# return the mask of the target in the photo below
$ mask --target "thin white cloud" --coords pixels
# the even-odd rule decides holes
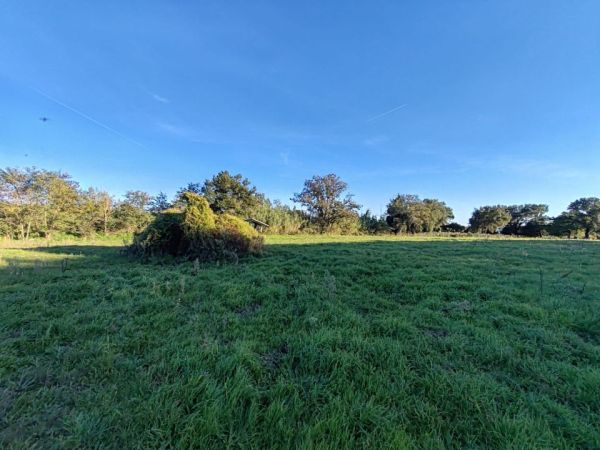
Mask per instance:
[[[186,127],[166,122],[157,122],[156,125],[160,130],[179,137],[190,137],[194,134],[192,130]]]
[[[170,100],[167,98],[159,95],[155,93],[150,92],[150,94],[155,101],[162,103],[170,103]]]
[[[409,104],[403,104],[389,110],[367,119],[367,122],[372,122],[380,119],[401,109],[405,108]]]
[[[389,142],[390,139],[386,136],[381,135],[383,136],[375,136],[364,139],[363,144],[370,147],[376,146]]]
[[[289,165],[289,152],[285,151],[287,152],[280,152],[279,156],[280,156],[282,162],[285,166]]]
[[[101,122],[87,114],[61,101],[38,89],[33,87],[31,89],[52,102],[70,111],[104,129],[134,144],[143,148],[147,148],[143,144],[125,135],[112,127]]]

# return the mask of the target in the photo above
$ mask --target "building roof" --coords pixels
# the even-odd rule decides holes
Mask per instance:
[[[246,221],[250,223],[264,227],[268,227],[270,226],[266,223],[253,218],[247,218]]]

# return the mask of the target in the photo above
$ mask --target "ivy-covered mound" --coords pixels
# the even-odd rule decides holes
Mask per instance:
[[[142,256],[154,256],[169,255],[204,261],[219,260],[236,260],[242,256],[260,253],[262,249],[263,239],[252,226],[238,217],[228,214],[215,214],[204,197],[190,192],[183,194],[185,206],[181,209],[172,208],[161,213],[141,232],[136,234],[131,249],[133,253]]]

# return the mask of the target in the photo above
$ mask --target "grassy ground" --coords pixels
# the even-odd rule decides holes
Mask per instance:
[[[452,448],[600,448],[600,243],[576,241],[492,240],[295,237],[270,237],[264,257],[228,266],[181,264],[142,264],[119,254],[119,242],[0,250],[0,447],[27,448]]]

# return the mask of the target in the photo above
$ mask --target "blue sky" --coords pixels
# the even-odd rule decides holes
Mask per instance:
[[[473,208],[482,204],[544,202],[555,215],[580,196],[600,196],[600,1],[473,1],[353,2],[331,1],[125,2],[5,1],[0,1],[0,166],[35,166],[68,172],[84,186],[103,188],[118,196],[130,189],[172,193],[189,181],[201,181],[222,169],[242,173],[271,198],[287,201],[311,175],[335,172],[347,181],[358,202],[379,214],[389,199],[397,193],[413,193],[446,201],[461,222],[466,222]]]

